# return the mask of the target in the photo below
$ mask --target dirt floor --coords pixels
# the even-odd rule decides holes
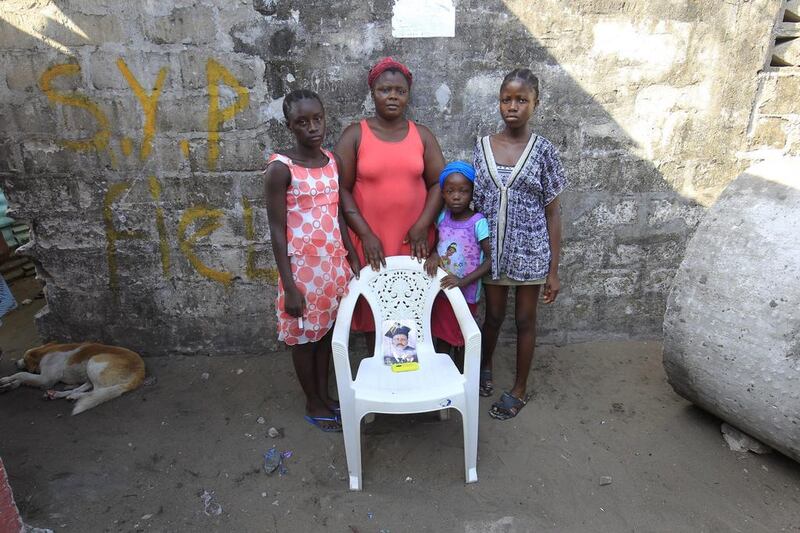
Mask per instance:
[[[441,422],[435,415],[379,416],[363,430],[364,492],[349,492],[342,435],[324,434],[304,421],[300,395],[287,354],[215,358],[178,356],[147,359],[148,372],[156,382],[74,418],[66,400],[43,402],[41,390],[22,389],[0,396],[0,449],[22,517],[30,525],[61,531],[94,532],[106,531],[429,532],[628,531],[755,532],[800,531],[800,465],[776,453],[761,456],[730,451],[720,435],[720,421],[677,397],[665,381],[658,341],[595,343],[538,349],[533,381],[537,395],[514,421],[498,422],[486,415],[491,399],[481,399],[478,484],[465,485],[460,417]],[[39,341],[31,320],[44,301],[36,300],[5,316],[0,341],[7,355],[0,361],[0,376],[13,372],[13,360]],[[285,475],[265,474],[262,455],[273,446],[289,452]],[[509,383],[514,355],[510,345],[499,352],[496,376],[499,385]],[[20,301],[34,296],[39,288],[31,279],[11,286]],[[267,437],[270,426],[282,430],[282,437]],[[204,506],[204,491],[214,498]]]

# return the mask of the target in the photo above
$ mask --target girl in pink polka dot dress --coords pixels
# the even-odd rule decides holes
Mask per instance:
[[[321,100],[311,91],[297,89],[284,98],[283,110],[287,124],[298,142],[295,147],[269,156],[266,173],[266,195],[272,246],[280,278],[276,307],[279,339],[291,347],[294,366],[306,397],[306,420],[324,431],[341,431],[337,405],[328,395],[328,379],[331,333],[340,299],[345,293],[352,273],[361,271],[359,261],[348,235],[339,208],[339,182],[336,155],[320,147],[325,133],[325,115]]]

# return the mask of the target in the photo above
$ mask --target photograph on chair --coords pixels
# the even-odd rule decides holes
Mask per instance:
[[[384,321],[382,330],[385,332],[384,336],[383,345],[384,363],[388,365],[393,365],[407,363],[415,363],[418,361],[416,348],[417,344],[417,336],[414,325],[413,320],[392,320],[390,321]]]

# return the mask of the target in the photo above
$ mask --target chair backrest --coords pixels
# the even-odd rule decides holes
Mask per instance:
[[[386,258],[387,267],[375,272],[369,267],[363,268],[359,280],[353,280],[349,289],[363,295],[371,307],[376,326],[376,340],[375,355],[379,354],[381,349],[381,326],[386,320],[412,320],[416,328],[418,349],[425,351],[432,350],[430,327],[430,319],[433,303],[440,288],[440,279],[444,275],[441,269],[435,278],[428,277],[423,268],[423,264],[408,256],[391,256]]]

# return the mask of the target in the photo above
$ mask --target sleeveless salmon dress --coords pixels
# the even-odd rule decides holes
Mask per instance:
[[[352,276],[338,222],[339,194],[338,168],[332,153],[322,149],[329,161],[325,166],[318,168],[308,168],[295,164],[290,158],[280,154],[272,154],[268,159],[268,165],[276,161],[288,166],[291,180],[286,192],[287,215],[286,224],[287,251],[294,283],[304,297],[305,307],[302,328],[299,320],[285,312],[285,294],[283,281],[279,280],[275,307],[277,316],[278,338],[289,346],[320,341],[334,325],[340,300],[347,292],[347,284]]]
[[[408,231],[423,212],[427,197],[427,187],[423,176],[424,168],[424,146],[415,124],[409,120],[407,136],[402,140],[395,142],[382,141],[372,132],[366,120],[361,120],[361,136],[356,162],[356,178],[352,193],[355,203],[374,234],[381,240],[385,256],[402,255],[411,255],[410,244],[403,241]],[[355,331],[374,331],[375,327],[370,308],[362,297],[357,304],[353,315],[351,329]],[[366,263],[360,239],[353,231],[349,232],[362,264]],[[433,243],[433,226],[429,232],[429,245]]]

